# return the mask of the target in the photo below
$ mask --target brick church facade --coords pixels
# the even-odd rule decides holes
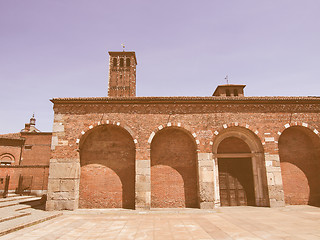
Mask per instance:
[[[288,204],[308,204],[320,207],[320,97],[244,97],[244,85],[220,85],[211,97],[135,97],[137,60],[134,52],[109,52],[109,82],[108,97],[82,98],[53,98],[54,119],[52,138],[52,150],[49,169],[47,210],[56,210],[84,208],[116,208],[139,209],[162,208],[195,208],[208,209],[221,206],[234,206],[243,205],[276,207]]]
[[[26,123],[24,128],[19,133],[3,134],[0,135],[0,193],[4,195],[5,189],[6,189],[8,193],[31,194],[41,196],[47,193],[49,166],[51,151],[51,142],[52,132],[42,132],[35,127],[36,123],[34,116],[30,119],[30,123]]]

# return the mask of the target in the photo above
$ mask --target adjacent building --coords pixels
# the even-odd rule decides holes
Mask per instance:
[[[0,192],[5,190],[6,179],[11,178],[9,179],[8,188],[9,192],[35,194],[40,196],[46,194],[48,179],[49,162],[51,151],[51,142],[52,132],[40,132],[35,126],[36,120],[33,116],[30,120],[30,122],[25,124],[25,127],[18,133],[0,135]]]

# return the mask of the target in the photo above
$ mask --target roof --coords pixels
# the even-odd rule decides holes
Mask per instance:
[[[20,139],[20,133],[10,133],[6,134],[0,134],[0,138],[13,139]]]
[[[64,98],[54,98],[50,100],[53,104],[60,103],[64,103],[71,104],[75,103],[79,104],[96,103],[111,103],[128,103],[134,104],[141,103],[139,104],[154,103],[191,103],[210,103],[214,104],[223,103],[246,103],[255,102],[278,103],[282,102],[295,103],[315,103],[320,104],[320,97],[316,96],[311,96],[299,97],[301,96],[293,97],[279,96],[267,97],[238,97],[240,96],[232,97],[220,97],[215,96],[205,97],[192,97],[181,96],[177,97],[96,97]]]
[[[38,132],[32,131],[34,132],[21,132],[21,136],[26,135],[52,135],[52,132]]]
[[[5,146],[20,146],[24,144],[25,139],[24,139],[20,137],[20,133],[11,133],[7,134],[0,134],[0,145]]]
[[[221,85],[216,86],[218,87],[244,87],[247,85],[235,84],[223,84]]]
[[[218,90],[219,91],[221,89],[226,89],[230,88],[235,89],[239,89],[242,93],[243,96],[243,90],[246,86],[247,85],[231,84],[225,84],[223,85],[218,85],[214,92],[212,96],[219,96]]]

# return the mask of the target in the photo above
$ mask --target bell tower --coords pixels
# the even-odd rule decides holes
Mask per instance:
[[[131,51],[127,52],[123,51],[121,52],[109,52],[109,74],[108,97],[136,97],[136,68],[137,62],[135,52]]]

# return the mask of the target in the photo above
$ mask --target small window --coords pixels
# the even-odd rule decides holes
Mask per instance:
[[[226,91],[226,96],[231,96],[230,91],[228,88]]]
[[[127,58],[126,61],[126,67],[130,67],[131,63],[130,58]]]
[[[113,66],[116,67],[117,65],[117,58],[113,58]]]
[[[0,165],[11,165],[13,163],[11,162],[2,162],[1,160]]]
[[[124,59],[122,58],[120,58],[120,67],[123,67],[124,65]]]
[[[27,150],[31,150],[32,149],[32,145],[25,145],[25,149]]]
[[[236,89],[234,89],[234,96],[238,96],[238,90]]]

